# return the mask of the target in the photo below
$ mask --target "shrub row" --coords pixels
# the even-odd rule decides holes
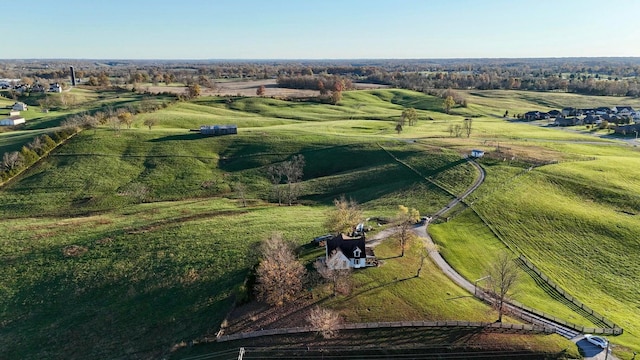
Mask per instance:
[[[19,151],[9,152],[3,154],[2,161],[0,165],[0,182],[4,183],[28,168],[69,138],[79,132],[80,128],[70,127],[65,127],[53,132],[50,136],[46,134],[36,137]]]

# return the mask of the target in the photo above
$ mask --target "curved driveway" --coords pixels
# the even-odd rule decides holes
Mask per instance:
[[[592,345],[584,340],[577,331],[565,327],[550,320],[542,318],[534,314],[506,303],[505,307],[512,313],[526,321],[545,326],[553,327],[559,335],[572,340],[580,348],[586,359],[605,359],[607,353],[603,350],[599,351]],[[424,226],[418,225],[413,229],[416,234],[424,239],[425,247],[431,249],[435,248],[434,243],[427,230],[430,221],[441,216],[461,202],[481,185],[484,181],[486,174],[483,168],[471,159],[467,159],[478,171],[480,175],[469,189],[437,212],[426,222]],[[478,294],[483,294],[482,289],[478,288],[453,269],[444,259],[438,251],[429,251],[429,255],[445,274],[458,285],[477,296]],[[611,354],[608,359],[615,359]]]

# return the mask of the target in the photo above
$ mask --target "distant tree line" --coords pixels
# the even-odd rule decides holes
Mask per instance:
[[[325,91],[333,90],[340,87],[344,90],[348,90],[353,89],[353,84],[351,79],[343,77],[333,76],[324,76],[302,75],[291,76],[279,75],[276,81],[278,86],[286,88],[299,89],[314,90],[322,92]]]
[[[331,77],[342,77],[346,90],[351,87],[347,81],[366,81],[425,92],[434,89],[512,89],[542,91],[559,91],[593,95],[640,96],[640,60],[636,58],[543,58],[539,59],[440,59],[408,60],[320,60],[298,61],[192,61],[79,61],[47,61],[46,65],[40,60],[0,61],[0,78],[24,79],[28,81],[50,82],[70,79],[69,65],[74,65],[77,78],[83,78],[85,84],[96,86],[148,83],[161,84],[181,83],[185,86],[196,84],[206,88],[216,88],[216,79],[280,79],[282,86],[303,89],[321,90],[315,78],[321,77],[325,88],[331,90]]]

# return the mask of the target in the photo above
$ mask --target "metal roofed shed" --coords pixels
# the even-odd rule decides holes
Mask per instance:
[[[217,136],[224,135],[237,134],[237,125],[233,124],[228,125],[204,125],[200,126],[200,133],[204,135],[208,135]]]

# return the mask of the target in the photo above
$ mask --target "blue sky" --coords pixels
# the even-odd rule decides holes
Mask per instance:
[[[28,1],[4,0],[0,6],[0,13],[8,14],[0,24],[0,58],[169,59],[318,59],[397,58],[559,57],[588,56],[640,56],[640,0],[395,0],[134,0],[32,0]]]

